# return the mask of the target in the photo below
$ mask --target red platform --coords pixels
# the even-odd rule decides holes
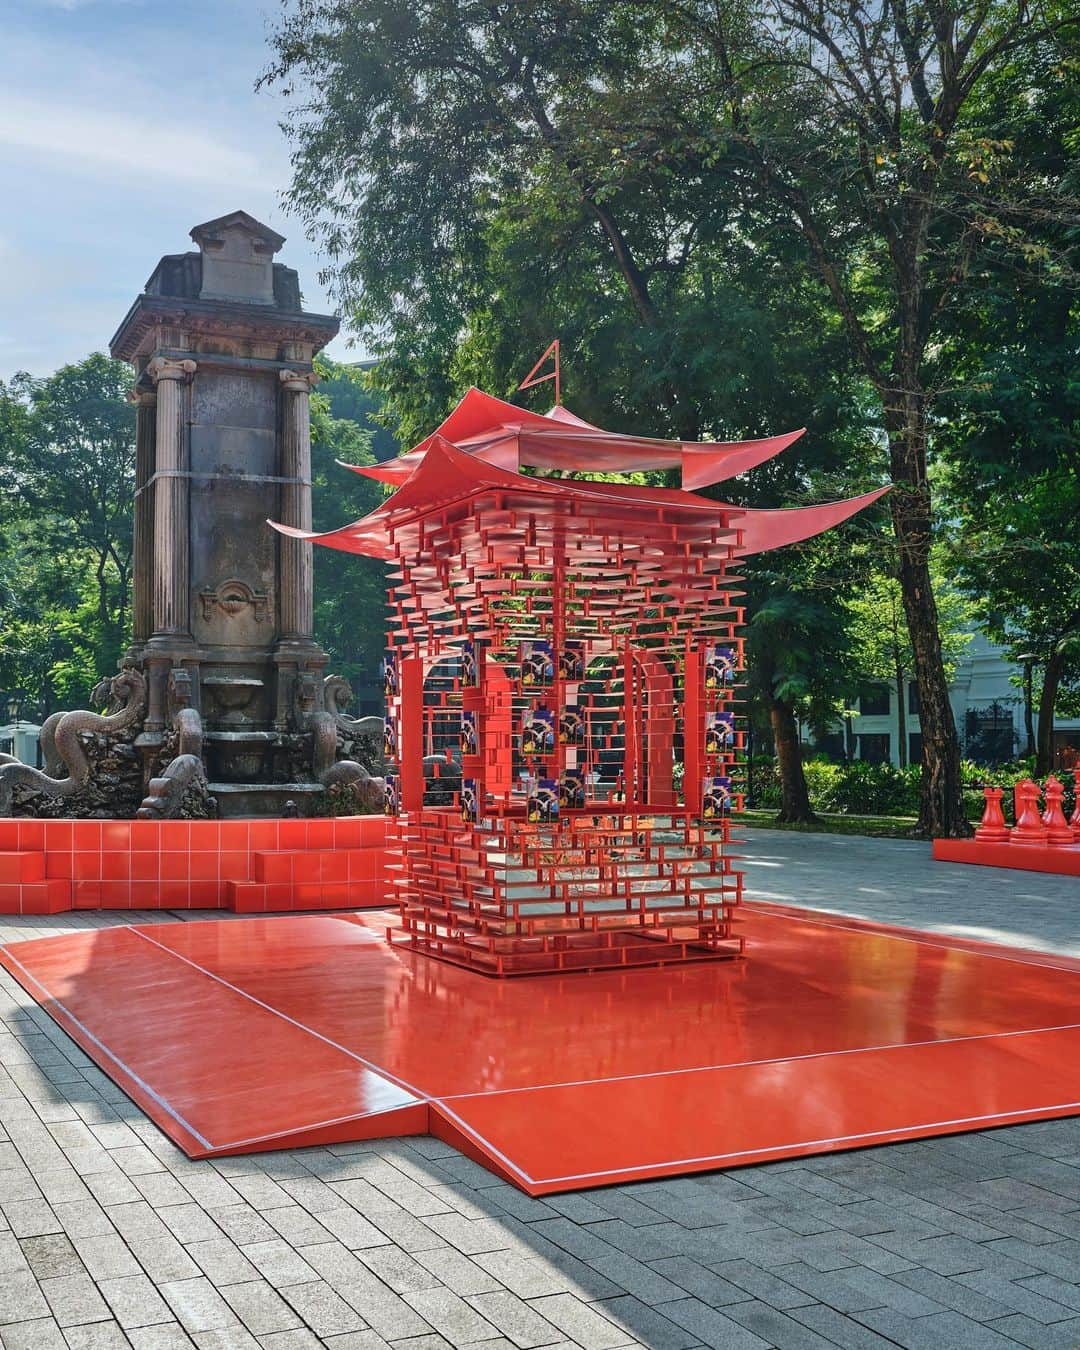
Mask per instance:
[[[1064,875],[1080,876],[1080,845],[1057,847],[1015,844],[1010,842],[994,843],[970,839],[935,839],[932,844],[932,855],[935,860],[1032,871]]]
[[[0,962],[191,1157],[431,1130],[533,1195],[1080,1113],[1080,963],[779,907],[751,905],[740,922],[753,960],[496,982],[384,943],[385,916],[298,916],[105,929],[27,941],[0,948]]]
[[[383,816],[358,816],[318,819],[142,820],[0,819],[0,914],[50,914],[85,908],[148,909],[220,908],[246,913],[381,906],[386,903],[385,858],[395,830]]]

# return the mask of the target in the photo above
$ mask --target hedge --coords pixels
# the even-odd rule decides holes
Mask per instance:
[[[806,761],[804,767],[811,804],[815,810],[823,813],[914,817],[918,815],[921,767],[917,765],[899,769],[889,764],[876,765],[856,760],[847,764],[816,758]],[[961,768],[965,807],[969,819],[979,820],[984,808],[983,787],[999,786],[1005,789],[1003,805],[1007,821],[1013,820],[1012,789],[1016,782],[1031,775],[1031,762],[1014,763],[993,768],[963,760]],[[755,756],[753,768],[754,803],[759,807],[780,809],[781,791],[776,761],[768,756]],[[1072,775],[1059,775],[1066,784],[1065,810],[1067,816],[1073,809]]]

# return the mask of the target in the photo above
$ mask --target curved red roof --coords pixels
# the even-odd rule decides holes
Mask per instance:
[[[387,559],[397,556],[392,536],[405,525],[433,515],[454,503],[466,503],[479,494],[494,490],[526,501],[530,514],[572,516],[574,503],[611,513],[624,521],[628,514],[678,527],[685,537],[725,536],[724,557],[733,543],[735,556],[742,557],[804,540],[835,526],[877,500],[888,489],[884,488],[849,499],[807,507],[758,511],[715,501],[685,490],[619,483],[525,475],[495,462],[493,456],[469,452],[446,437],[441,428],[422,442],[423,453],[418,455],[396,491],[367,516],[338,529],[319,533],[269,522],[282,533],[346,552]],[[738,530],[742,536],[733,542],[731,532]]]
[[[363,475],[389,484],[404,484],[439,436],[478,458],[514,471],[524,467],[572,472],[615,473],[681,469],[683,487],[692,490],[731,479],[779,454],[804,433],[805,428],[777,436],[739,442],[686,442],[608,432],[583,420],[561,405],[547,414],[537,414],[470,388],[452,413],[424,440],[397,459],[373,466],[346,466]]]

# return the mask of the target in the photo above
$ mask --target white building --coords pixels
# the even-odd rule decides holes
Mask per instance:
[[[0,754],[12,755],[23,762],[35,767],[41,767],[39,744],[39,736],[41,728],[37,725],[23,720],[19,720],[0,727]]]
[[[976,632],[957,668],[949,692],[964,757],[982,763],[1002,762],[1024,755],[1026,747],[1022,669],[1010,662],[1003,650],[980,632]],[[847,720],[849,724],[819,745],[834,755],[851,757],[877,763],[900,763],[900,724],[895,686],[881,686],[879,690],[859,700],[857,713]],[[922,750],[916,686],[908,680],[904,691],[909,764],[919,762]],[[1080,749],[1080,718],[1057,718],[1055,722],[1055,759],[1067,745]]]

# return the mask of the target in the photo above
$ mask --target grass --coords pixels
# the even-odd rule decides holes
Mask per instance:
[[[734,821],[752,827],[790,831],[900,838],[913,838],[917,817],[843,814],[818,812],[816,822],[812,824],[778,822],[775,809],[747,809],[737,815]]]

